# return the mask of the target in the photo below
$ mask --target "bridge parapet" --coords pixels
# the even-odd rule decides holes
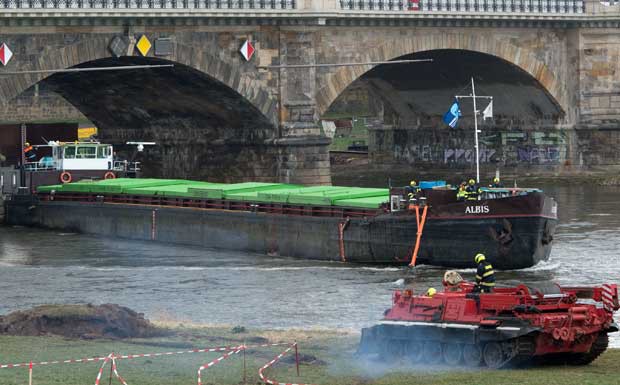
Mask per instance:
[[[591,0],[586,2],[585,9],[586,14],[599,15],[620,15],[620,2],[616,1],[609,2],[595,1]]]
[[[141,18],[172,18],[176,19],[191,18],[211,19],[209,25],[217,19],[233,18],[242,23],[250,19],[271,19],[270,24],[277,23],[276,19],[286,19],[288,24],[334,25],[347,19],[356,20],[373,20],[379,23],[398,18],[399,23],[432,20],[442,24],[456,19],[468,24],[488,20],[496,20],[529,22],[534,21],[538,23],[564,21],[586,23],[591,27],[614,27],[620,19],[620,6],[617,0],[610,2],[601,2],[597,0],[0,0],[0,19],[5,18],[35,19],[46,18],[48,24],[54,19],[78,18],[82,19]]]
[[[224,10],[228,9],[237,10],[253,9],[262,10],[291,10],[297,8],[297,0],[2,0],[0,3],[0,9],[31,9],[68,10],[87,9],[91,10],[104,9],[141,9],[146,10],[187,9]]]
[[[585,1],[581,0],[338,0],[341,9],[350,10],[404,11],[421,12],[452,12],[475,13],[514,13],[519,14],[523,13],[546,14],[579,14],[585,12]]]
[[[620,15],[619,1],[603,2],[596,0],[0,0],[0,10],[6,16],[16,11],[20,12],[19,17],[29,17],[25,10],[49,13],[60,12],[59,16],[66,12],[77,11],[87,11],[89,15],[105,14],[108,10],[125,11],[129,14],[135,11],[146,12],[155,14],[179,11],[198,11],[195,16],[210,12],[227,13],[237,16],[275,16],[292,17],[299,13],[306,13],[306,17],[315,14],[319,16],[355,16],[359,13],[364,13],[364,17],[379,16],[383,13],[412,17],[441,17],[452,16],[468,18],[472,16],[489,14],[520,18],[531,16],[535,17],[564,16],[603,16]]]

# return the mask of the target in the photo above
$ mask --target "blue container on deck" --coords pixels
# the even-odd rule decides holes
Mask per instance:
[[[435,187],[442,187],[446,186],[446,181],[440,181],[442,180],[438,181],[421,181],[419,184],[419,188],[422,189],[431,189]]]

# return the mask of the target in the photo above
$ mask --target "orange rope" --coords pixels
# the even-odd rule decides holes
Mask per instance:
[[[345,250],[344,245],[344,231],[346,228],[348,224],[350,219],[346,217],[346,220],[338,224],[339,236],[339,247],[340,257],[342,262],[346,262]]]
[[[418,253],[420,245],[421,238],[426,219],[428,206],[423,207],[422,217],[420,221],[420,214],[418,204],[415,207],[416,214],[417,230],[417,235],[416,242],[409,266],[414,267],[415,266]]]

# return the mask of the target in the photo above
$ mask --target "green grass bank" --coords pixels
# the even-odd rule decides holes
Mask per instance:
[[[296,377],[293,354],[267,371],[268,376],[281,382],[351,385],[371,384],[416,385],[477,385],[482,384],[505,385],[616,385],[620,383],[620,349],[610,349],[591,365],[581,367],[555,366],[511,370],[437,369],[424,367],[412,369],[393,369],[370,373],[368,365],[360,365],[353,356],[360,335],[345,331],[324,330],[302,331],[291,330],[281,331],[250,330],[233,332],[230,328],[161,323],[157,326],[169,328],[171,332],[167,337],[120,340],[80,340],[46,336],[30,337],[0,336],[0,364],[63,359],[73,359],[107,355],[112,352],[119,354],[132,354],[190,350],[205,347],[297,341],[301,358],[301,377]],[[218,357],[222,353],[193,353],[155,357],[118,360],[118,371],[130,385],[196,384],[198,367]],[[246,380],[243,379],[243,355],[233,356],[203,372],[203,384],[259,384],[258,368],[273,359],[284,347],[249,350],[246,355]],[[94,384],[101,362],[35,366],[33,372],[33,384],[52,384],[77,385]],[[24,368],[0,369],[0,385],[19,385],[28,383],[28,369]],[[104,373],[101,384],[109,384],[109,368]]]

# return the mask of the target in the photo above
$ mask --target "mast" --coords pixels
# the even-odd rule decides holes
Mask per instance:
[[[477,124],[477,113],[478,115],[476,99],[479,98],[487,99],[491,101],[493,100],[493,96],[477,96],[475,93],[475,88],[474,79],[472,76],[471,81],[472,93],[469,95],[455,95],[456,99],[468,98],[472,98],[473,103],[474,117],[474,130],[476,167],[476,182],[480,183],[479,153],[479,145],[478,134],[479,132]]]
[[[480,182],[479,161],[479,148],[478,137],[477,116],[476,99],[475,90],[474,79],[472,76],[471,80],[472,88],[472,94],[474,114],[475,141],[476,164],[476,181],[479,185]]]

